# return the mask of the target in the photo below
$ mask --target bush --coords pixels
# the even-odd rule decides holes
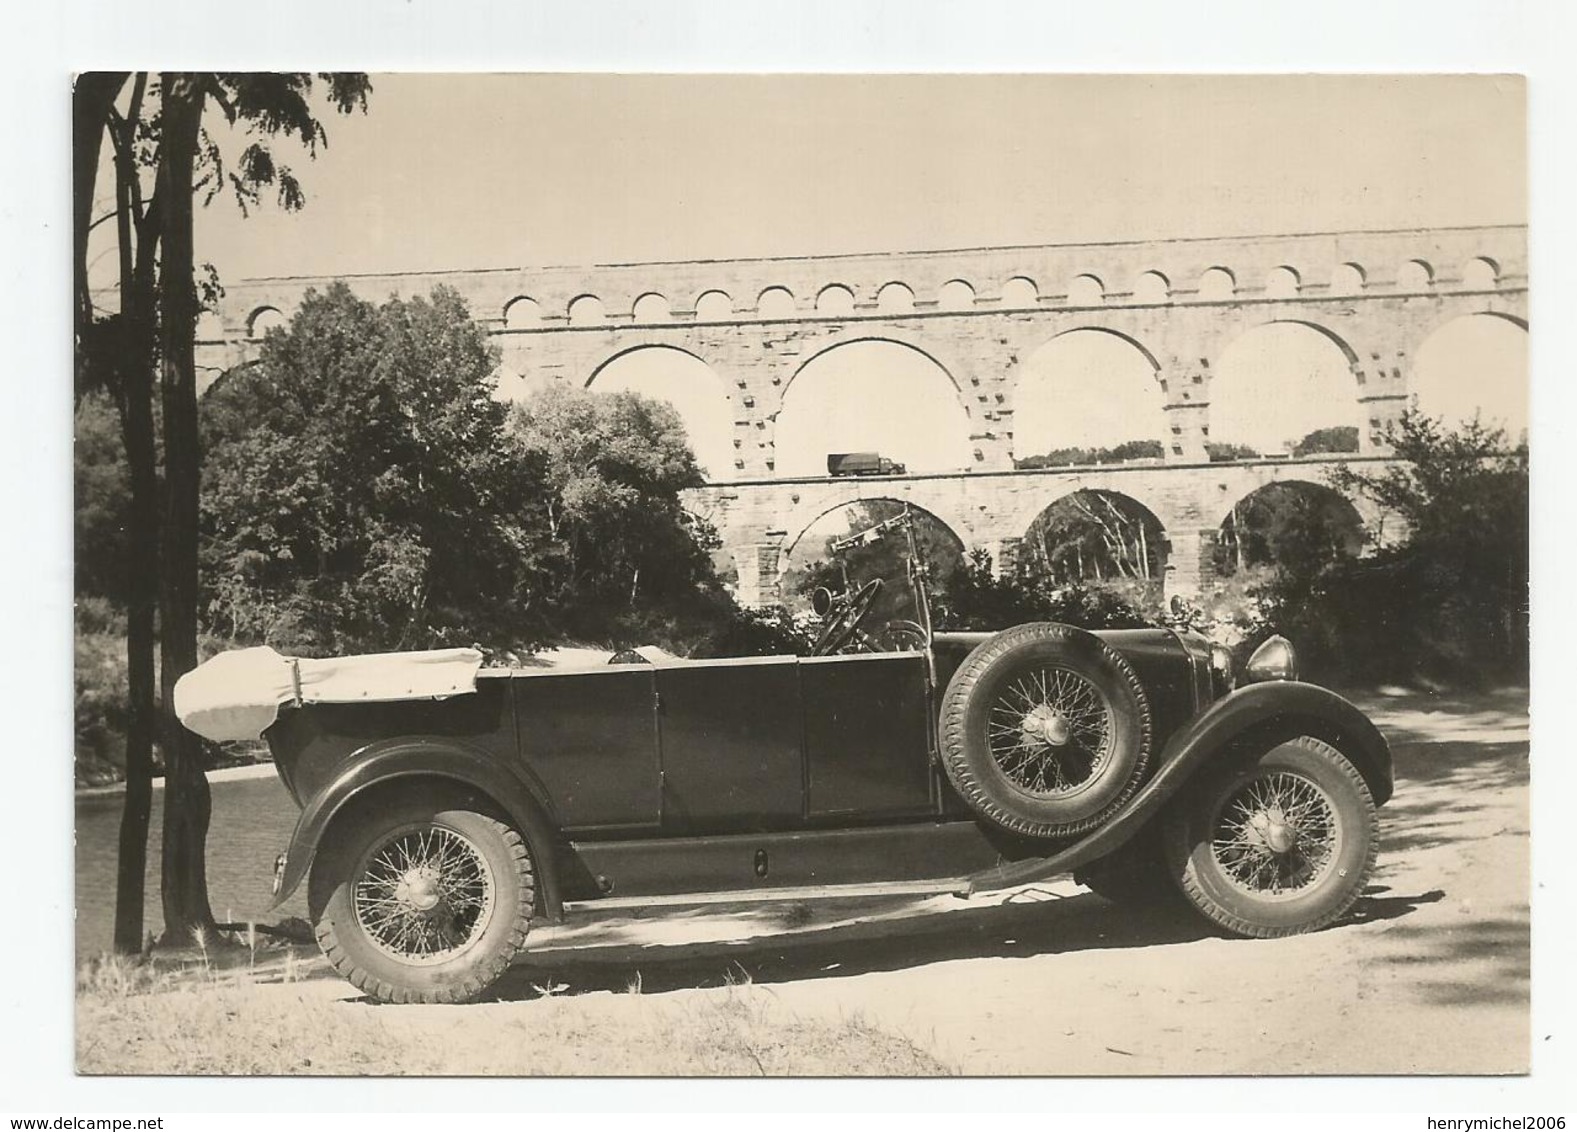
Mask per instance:
[[[1015,460],[1015,467],[1021,469],[1119,463],[1141,459],[1163,459],[1164,451],[1161,441],[1152,439],[1126,441],[1112,447],[1071,447],[1055,449],[1047,453]]]
[[[1359,434],[1356,426],[1334,426],[1314,430],[1306,435],[1294,445],[1292,454],[1297,457],[1326,453],[1355,453],[1359,451]]]
[[[104,598],[88,597],[77,603],[74,648],[74,717],[75,781],[78,786],[101,785],[120,780],[125,772],[125,734],[129,711],[124,617]]]
[[[1332,475],[1333,487],[1367,496],[1408,524],[1406,541],[1357,560],[1342,558],[1283,566],[1261,591],[1267,623],[1294,641],[1310,675],[1346,683],[1357,680],[1424,681],[1472,685],[1526,677],[1528,670],[1528,471],[1526,447],[1508,450],[1504,433],[1473,423],[1450,429],[1437,420],[1409,412],[1392,439],[1401,462],[1375,474],[1339,468]]]
[[[1252,459],[1259,458],[1261,454],[1258,450],[1243,444],[1223,442],[1207,442],[1205,446],[1209,462],[1227,462],[1243,459]]]
[[[719,657],[773,655],[809,655],[816,638],[810,627],[811,622],[798,618],[782,607],[763,610],[748,610],[735,607],[731,615],[723,619],[718,628],[690,654],[696,657]]]
[[[978,548],[970,553],[967,565],[953,575],[947,588],[935,596],[934,620],[939,628],[962,630],[998,630],[1029,621],[1055,621],[1090,629],[1143,627],[1155,623],[1155,613],[1147,614],[1138,591],[1147,589],[1147,583],[1116,583],[1109,585],[1055,585],[1045,576],[1025,569],[1004,577],[993,577],[990,554]]]

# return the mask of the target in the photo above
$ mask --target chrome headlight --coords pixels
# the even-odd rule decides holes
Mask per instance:
[[[1220,689],[1229,691],[1236,685],[1231,650],[1220,644],[1211,643],[1209,655],[1209,663],[1212,674]]]
[[[1296,652],[1290,641],[1279,635],[1266,639],[1254,652],[1243,669],[1243,683],[1277,680],[1297,680]]]

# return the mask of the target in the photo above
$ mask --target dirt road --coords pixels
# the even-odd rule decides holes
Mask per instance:
[[[967,1074],[1515,1073],[1527,1070],[1529,1054],[1528,765],[1526,694],[1518,691],[1456,699],[1407,695],[1365,697],[1364,704],[1391,739],[1399,770],[1397,796],[1384,810],[1379,869],[1352,919],[1330,930],[1276,942],[1220,939],[1186,913],[1124,911],[1065,880],[982,902],[943,897],[904,902],[723,908],[642,922],[620,921],[549,931],[500,986],[501,1001],[458,1007],[377,1007],[379,1024],[395,1029],[485,1031],[489,1021],[520,1027],[574,1003],[592,1018],[633,1021],[658,998],[671,1007],[745,992],[799,1017],[854,1017],[904,1037]],[[306,987],[266,989],[336,999],[335,1011],[367,1011],[352,987],[329,979]]]

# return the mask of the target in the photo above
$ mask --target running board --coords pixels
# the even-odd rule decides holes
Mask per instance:
[[[611,897],[563,902],[565,913],[576,913],[684,906],[802,901],[889,896],[963,894],[967,886],[966,877],[933,880],[860,884],[785,887],[643,896]]]

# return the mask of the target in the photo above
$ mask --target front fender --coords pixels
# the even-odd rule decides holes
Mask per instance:
[[[403,778],[445,779],[483,794],[504,811],[524,837],[535,863],[548,914],[556,917],[561,911],[561,896],[552,857],[557,824],[543,788],[479,750],[451,738],[409,737],[375,742],[351,755],[340,772],[322,789],[305,801],[284,860],[273,907],[276,911],[294,892],[308,873],[325,832],[345,806],[371,788]]]
[[[1116,817],[1082,839],[1050,856],[1001,865],[968,878],[965,895],[1047,879],[1108,855],[1130,840],[1201,768],[1248,736],[1270,739],[1304,733],[1328,741],[1350,759],[1363,776],[1377,804],[1390,800],[1394,784],[1391,754],[1385,737],[1357,707],[1326,688],[1300,682],[1278,681],[1250,685],[1225,696],[1173,734],[1160,756],[1159,769]]]

